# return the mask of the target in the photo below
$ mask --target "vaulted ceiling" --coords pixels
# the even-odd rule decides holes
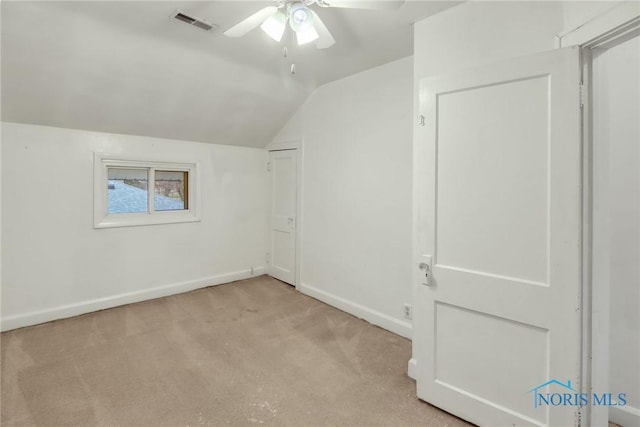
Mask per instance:
[[[279,45],[258,29],[241,38],[226,38],[222,32],[262,7],[273,5],[273,1],[173,1],[79,1],[59,2],[1,1],[2,120],[108,132],[257,147],[265,146],[312,91],[320,85],[413,54],[413,22],[457,4],[450,1],[407,1],[400,9],[391,11],[327,8],[315,9],[338,42],[332,48],[318,51],[313,44],[299,47],[288,37]],[[171,18],[176,9],[220,26],[216,30],[207,32]],[[291,63],[296,65],[296,75],[290,73]],[[288,57],[283,56],[283,46],[288,46]]]

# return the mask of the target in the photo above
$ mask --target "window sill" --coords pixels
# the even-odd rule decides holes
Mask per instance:
[[[146,213],[124,214],[114,214],[108,215],[94,224],[94,229],[99,229],[125,227],[183,223],[199,222],[200,218],[192,213],[188,212],[182,212],[178,213],[174,212],[155,212],[152,214]]]

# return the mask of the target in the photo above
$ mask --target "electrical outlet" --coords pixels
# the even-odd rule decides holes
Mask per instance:
[[[409,304],[404,304],[404,306],[403,317],[410,320],[412,319],[412,306]]]

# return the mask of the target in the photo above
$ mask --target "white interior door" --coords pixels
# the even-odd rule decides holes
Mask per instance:
[[[580,391],[581,341],[581,250],[582,174],[580,87],[581,69],[579,49],[568,48],[421,81],[420,107],[427,124],[418,133],[415,152],[418,237],[417,257],[431,266],[431,281],[416,268],[418,281],[414,317],[414,357],[417,362],[418,397],[472,422],[488,426],[543,425],[574,426],[577,407],[534,404],[537,393],[573,393],[558,383]],[[533,392],[529,391],[553,379],[559,382]]]
[[[270,196],[270,241],[269,266],[269,275],[287,283],[295,285],[296,266],[296,240],[297,176],[297,150],[292,150],[270,151],[269,170]]]

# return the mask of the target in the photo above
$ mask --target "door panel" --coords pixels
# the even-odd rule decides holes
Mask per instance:
[[[534,407],[534,396],[528,391],[552,379],[580,386],[581,334],[580,296],[581,292],[581,164],[580,57],[578,49],[569,48],[421,81],[420,105],[427,122],[416,143],[417,228],[425,233],[418,238],[419,255],[431,256],[431,280],[418,286],[414,328],[414,347],[418,368],[418,397],[479,425],[574,425],[577,407]]]
[[[295,284],[296,252],[296,232],[297,182],[297,163],[296,150],[270,151],[269,175],[270,185],[270,250],[269,275],[290,284]]]
[[[522,383],[533,384],[546,376],[546,365],[538,361],[545,361],[548,353],[548,330],[508,319],[469,309],[462,306],[436,302],[435,316],[437,320],[435,333],[437,346],[435,357],[435,376],[438,384],[472,398],[481,398],[504,410],[514,410],[538,421],[544,421],[546,413],[534,410],[530,396],[523,400]],[[477,375],[484,372],[493,372],[492,380],[488,382],[484,375]],[[514,376],[513,372],[520,371],[524,365],[523,375]],[[464,359],[464,363],[460,363],[460,354],[471,356]],[[451,334],[452,329],[458,332]]]
[[[438,96],[438,163],[437,238],[438,264],[467,269],[481,274],[498,275],[543,283],[547,283],[548,233],[548,134],[548,95],[549,75],[528,80],[467,89]],[[464,243],[493,241],[492,251],[485,251],[483,245],[470,245]]]

